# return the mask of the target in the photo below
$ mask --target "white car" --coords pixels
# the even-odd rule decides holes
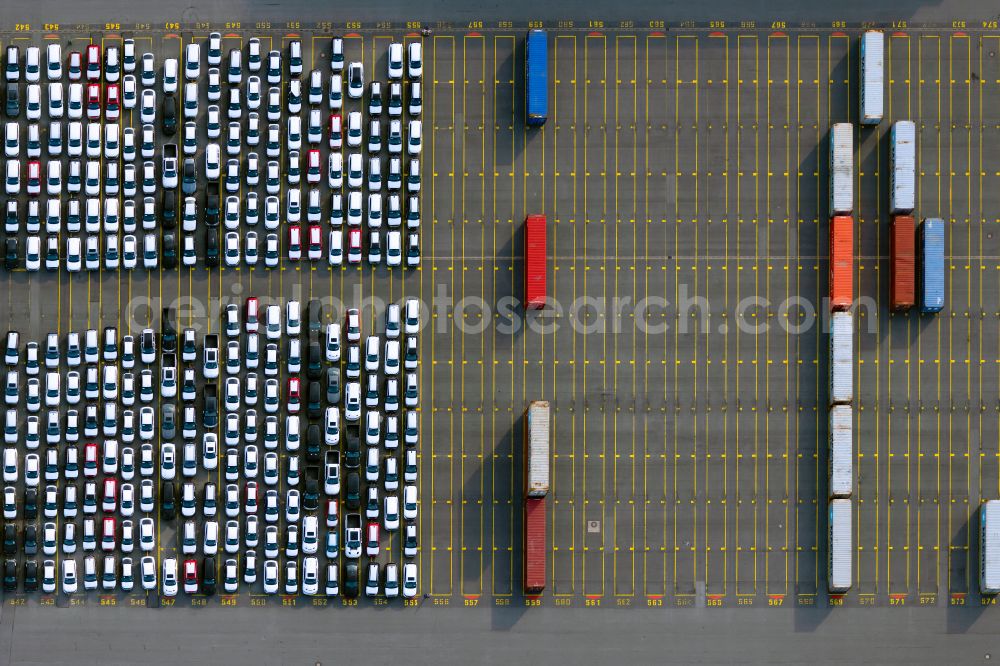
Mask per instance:
[[[348,114],[347,125],[347,143],[348,147],[356,148],[361,146],[363,133],[362,126],[362,117],[360,112],[356,111],[352,111]]]
[[[411,42],[408,46],[408,75],[410,79],[419,79],[422,75],[422,46],[421,42]]]
[[[415,598],[417,591],[417,567],[415,563],[410,562],[403,564],[403,585],[402,594],[403,598]]]
[[[349,422],[356,422],[360,421],[361,415],[361,390],[360,383],[356,381],[352,381],[347,383],[345,387],[345,406],[344,417]]]
[[[178,565],[176,557],[167,557],[163,559],[162,592],[165,597],[173,597],[177,595],[178,591]],[[146,583],[144,575],[144,588]],[[153,583],[155,587],[155,578]]]
[[[354,99],[359,99],[363,96],[364,82],[364,65],[360,62],[351,62],[348,67],[348,72],[347,76],[348,82],[348,96]]]
[[[401,79],[403,75],[403,44],[396,42],[392,42],[388,48],[388,57],[387,59],[388,71],[387,75],[390,80]]]

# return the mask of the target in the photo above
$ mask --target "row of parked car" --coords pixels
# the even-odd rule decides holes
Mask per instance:
[[[139,558],[138,566],[131,556],[122,557],[120,561],[113,555],[104,555],[99,570],[97,557],[90,555],[83,558],[82,572],[77,560],[68,556],[61,559],[58,576],[55,560],[47,559],[42,562],[40,573],[37,560],[26,560],[23,567],[24,592],[40,591],[46,594],[60,592],[67,594],[97,590],[130,592],[136,589],[157,590],[157,565],[152,555]],[[319,558],[304,557],[301,564],[296,560],[287,560],[282,568],[277,560],[266,560],[263,564],[260,580],[265,594],[308,595],[344,596],[351,598],[359,596],[359,565],[348,561],[342,567],[334,562],[327,563],[322,575]],[[249,570],[245,559],[242,575],[236,558],[225,559],[220,570],[215,556],[202,558],[200,567],[197,558],[185,558],[181,564],[176,557],[164,557],[162,567],[162,594],[167,597],[175,597],[182,586],[186,594],[214,595],[218,590],[221,577],[221,592],[230,594],[238,591],[241,577],[246,584],[256,583],[258,579],[255,563],[251,562]],[[370,597],[383,595],[387,598],[414,598],[417,592],[417,565],[411,562],[403,564],[401,581],[399,567],[394,561],[381,565],[372,561],[366,568],[364,593]],[[18,569],[16,559],[7,559],[4,563],[3,585],[6,592],[17,591]]]

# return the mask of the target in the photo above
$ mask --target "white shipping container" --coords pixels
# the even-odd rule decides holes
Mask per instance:
[[[849,591],[852,586],[852,558],[853,554],[852,531],[852,503],[850,499],[834,499],[829,502],[828,521],[828,589],[830,593],[843,593]]]
[[[834,405],[829,412],[829,427],[830,433],[828,471],[829,493],[830,498],[846,498],[851,496],[853,484],[853,411],[851,405]]]
[[[915,208],[915,142],[916,138],[915,125],[914,121],[898,121],[892,126],[890,141],[890,209],[893,214],[909,213]]]
[[[860,86],[860,109],[861,125],[877,125],[883,117],[884,95],[884,33],[872,30],[864,33],[861,39],[860,66],[861,81]]]
[[[979,537],[980,563],[980,593],[985,594],[995,594],[1000,593],[1000,500],[990,500],[981,505],[980,512],[980,533]]]
[[[528,407],[526,417],[527,421],[526,454],[526,493],[528,497],[544,497],[549,490],[550,432],[550,404],[546,401],[532,401]]]
[[[830,199],[829,203],[831,215],[849,215],[853,209],[853,126],[849,123],[836,123],[830,128],[829,152],[830,186]]]
[[[829,365],[830,379],[829,392],[830,404],[848,404],[852,402],[853,396],[853,314],[849,312],[835,312],[831,314],[830,327],[830,361]]]

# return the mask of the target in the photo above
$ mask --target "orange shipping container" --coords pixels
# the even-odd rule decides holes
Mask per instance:
[[[833,216],[830,222],[830,272],[829,276],[830,286],[830,308],[835,311],[849,309],[853,301],[853,218],[849,216]]]
[[[524,506],[524,593],[529,594],[540,594],[544,590],[546,582],[547,529],[545,498],[526,498]]]
[[[890,297],[892,309],[901,311],[911,308],[915,301],[915,221],[913,217],[908,215],[894,215],[891,222],[890,245],[891,269]]]

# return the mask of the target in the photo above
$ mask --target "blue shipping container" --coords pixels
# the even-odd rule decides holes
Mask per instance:
[[[529,31],[526,41],[525,72],[526,122],[527,126],[540,126],[544,124],[547,118],[548,98],[548,67],[547,34],[544,30],[537,29]]]
[[[944,221],[939,218],[926,218],[921,225],[920,230],[921,252],[921,312],[932,313],[941,311],[943,307],[945,298],[944,281],[945,242],[944,235]]]

